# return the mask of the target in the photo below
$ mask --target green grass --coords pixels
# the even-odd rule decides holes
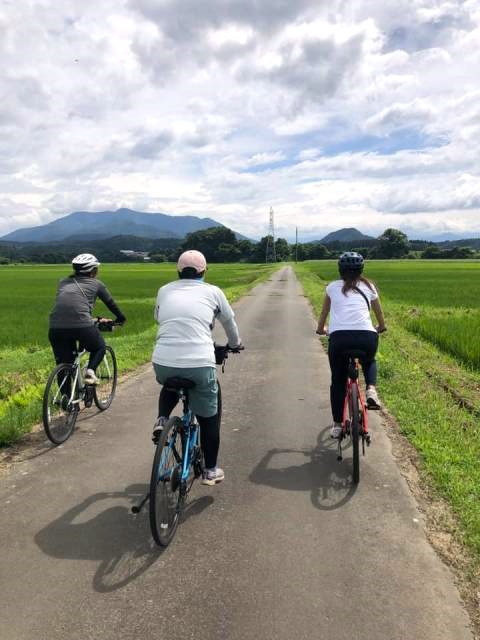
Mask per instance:
[[[480,372],[480,309],[439,309],[432,307],[423,307],[411,311],[405,319],[404,324],[410,331],[415,333],[439,347],[443,351],[454,356],[468,366]]]
[[[401,430],[419,452],[425,481],[449,502],[457,516],[460,527],[459,538],[474,552],[476,569],[480,566],[480,376],[478,372],[478,360],[480,263],[443,262],[436,264],[399,262],[369,262],[367,274],[379,285],[389,331],[381,340],[379,352],[379,388],[385,404],[398,421]],[[310,262],[297,265],[296,272],[316,312],[320,311],[326,282],[337,277],[335,262]]]
[[[54,362],[47,336],[48,330],[48,316],[53,304],[58,280],[70,273],[68,265],[52,266],[10,266],[0,268],[0,294],[2,301],[0,315],[0,446],[12,443],[32,428],[41,418],[41,400],[44,384]],[[108,341],[115,349],[121,373],[128,371],[149,360],[153,347],[157,327],[153,319],[153,309],[158,287],[176,278],[175,264],[139,264],[123,265],[102,265],[100,278],[104,281],[128,319],[126,325],[112,335],[108,334]],[[222,287],[230,302],[234,302],[250,288],[268,277],[276,267],[271,265],[210,265],[207,281]],[[112,316],[100,301],[95,310],[98,315]]]

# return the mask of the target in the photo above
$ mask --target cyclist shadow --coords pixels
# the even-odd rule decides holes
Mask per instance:
[[[318,509],[327,511],[337,509],[346,504],[356,492],[358,486],[352,482],[352,471],[350,455],[340,463],[336,460],[337,448],[337,443],[329,438],[328,429],[319,434],[316,447],[310,450],[302,449],[276,448],[268,451],[249,476],[250,481],[256,484],[260,484],[283,490],[300,491],[310,491],[312,505]],[[272,466],[272,462],[278,457],[287,458],[293,455],[306,457],[307,461],[303,463],[289,466]]]
[[[165,548],[157,546],[151,538],[149,523],[148,504],[138,516],[131,513],[131,506],[139,501],[149,488],[145,485],[130,485],[124,491],[93,494],[42,529],[35,536],[35,542],[44,553],[57,559],[100,561],[93,579],[93,588],[98,592],[112,592],[124,587],[147,571],[164,552]],[[190,502],[183,513],[182,521],[199,514],[214,501],[210,496],[204,496]],[[104,508],[104,501],[118,500],[124,502],[129,499],[129,505],[119,504]]]

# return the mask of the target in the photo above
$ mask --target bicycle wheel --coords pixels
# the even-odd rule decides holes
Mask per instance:
[[[106,346],[106,351],[103,359],[97,369],[96,374],[99,381],[94,387],[93,396],[94,401],[98,409],[102,411],[106,410],[112,403],[115,393],[117,382],[117,364],[115,354],[113,350],[110,346]]]
[[[161,546],[167,546],[174,536],[178,523],[180,512],[180,480],[182,468],[182,430],[183,424],[180,418],[172,417],[166,423],[157,445],[153,462],[150,486],[150,497],[149,501],[150,523],[152,535],[156,543]]]
[[[350,404],[349,402],[350,424],[350,435],[352,443],[353,457],[353,481],[355,484],[359,483],[360,475],[359,444],[359,406],[358,389],[355,383],[351,386]]]
[[[70,403],[73,366],[66,364],[60,364],[51,372],[46,385],[43,398],[42,416],[44,428],[47,436],[52,443],[58,445],[66,441],[70,436],[73,431],[79,411],[79,405]]]

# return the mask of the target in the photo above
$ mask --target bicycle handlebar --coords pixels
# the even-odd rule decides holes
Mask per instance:
[[[214,344],[215,356],[215,360],[217,365],[222,365],[222,370],[224,369],[225,363],[228,357],[228,353],[239,353],[245,349],[244,345],[240,345],[236,347],[231,347],[228,344],[224,345],[218,345]]]
[[[105,332],[112,332],[115,326],[121,326],[125,323],[110,319],[102,321],[102,317],[98,317],[93,321],[100,331]]]

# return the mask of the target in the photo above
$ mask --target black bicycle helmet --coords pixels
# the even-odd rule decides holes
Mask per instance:
[[[362,272],[364,267],[364,259],[362,255],[356,252],[349,251],[351,252],[345,252],[339,257],[338,262],[338,267],[340,272],[351,271],[355,271]]]

